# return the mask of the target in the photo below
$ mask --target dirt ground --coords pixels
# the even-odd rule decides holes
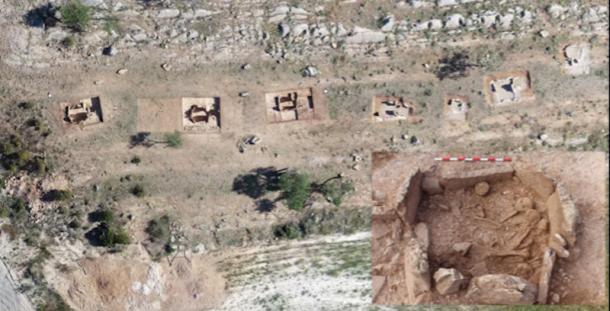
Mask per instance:
[[[214,270],[214,260],[208,257],[196,256],[180,256],[159,262],[152,262],[142,247],[134,246],[124,252],[129,254],[131,258],[124,258],[125,254],[120,255],[106,254],[98,257],[82,258],[75,262],[68,262],[62,266],[62,272],[58,273],[49,266],[46,272],[51,283],[73,308],[77,310],[166,310],[170,308],[177,308],[181,310],[200,310],[219,306],[224,300],[225,279]]]
[[[377,154],[374,161],[373,178],[373,189],[378,207],[374,213],[380,220],[373,222],[373,267],[382,264],[387,252],[391,250],[399,253],[401,249],[375,238],[383,235],[389,225],[385,217],[402,199],[391,195],[403,193],[400,189],[417,170],[441,169],[460,170],[507,165],[520,169],[529,169],[539,171],[564,187],[575,203],[580,215],[577,230],[576,243],[567,259],[558,258],[551,278],[550,297],[557,296],[556,300],[548,303],[601,305],[607,303],[605,271],[605,242],[593,233],[606,231],[607,221],[607,160],[604,153],[550,152],[546,153],[527,153],[516,155],[511,163],[466,163],[434,162],[432,154]],[[547,222],[542,206],[529,188],[514,179],[492,183],[488,194],[483,197],[475,194],[473,189],[446,190],[443,195],[424,196],[418,208],[416,222],[426,223],[429,231],[429,246],[428,250],[429,270],[432,274],[440,267],[457,269],[470,278],[490,273],[502,273],[519,276],[537,285],[542,256],[549,234],[539,222]],[[431,300],[435,303],[450,304],[468,303],[462,293],[444,296],[433,291]],[[395,303],[401,298],[390,296],[404,294],[400,279],[406,275],[397,276],[399,287],[394,291],[380,292],[379,300]],[[461,242],[473,242],[466,256],[457,255],[453,249],[454,244]],[[536,208],[522,213],[517,212],[525,197],[529,198]],[[515,248],[519,243],[521,251],[504,256],[506,249]],[[402,273],[397,265],[396,275]]]

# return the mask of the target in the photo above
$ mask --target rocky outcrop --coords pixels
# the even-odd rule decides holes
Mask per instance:
[[[137,1],[121,2],[106,0],[86,0],[86,4],[96,8],[88,33],[75,35],[63,29],[29,27],[14,19],[27,13],[12,9],[0,11],[0,22],[9,21],[20,30],[6,32],[17,42],[31,41],[24,45],[10,45],[13,54],[3,60],[12,65],[43,66],[76,60],[100,56],[104,47],[111,44],[122,50],[140,50],[144,48],[188,48],[196,60],[214,60],[235,59],[236,54],[252,52],[247,47],[264,47],[264,52],[275,59],[303,58],[333,49],[340,49],[349,54],[361,54],[372,51],[387,51],[388,47],[398,46],[402,47],[428,45],[434,42],[444,44],[444,40],[438,41],[437,37],[449,34],[457,41],[460,35],[487,37],[486,29],[492,29],[502,38],[517,38],[540,27],[531,27],[533,22],[544,22],[537,18],[537,11],[542,11],[536,5],[508,7],[499,12],[486,5],[479,6],[468,15],[458,8],[470,0],[424,1],[409,1],[414,8],[437,6],[443,9],[424,14],[422,20],[399,19],[391,12],[380,20],[378,28],[362,25],[347,26],[341,23],[328,20],[326,6],[313,7],[282,4],[264,9],[255,1],[233,1],[179,4],[174,1],[163,1],[163,6],[153,7]],[[565,8],[560,6],[550,6],[550,15],[558,19],[575,18],[584,30],[591,28],[600,32],[607,26],[608,15],[606,6]],[[78,38],[78,49],[69,50],[62,47],[62,41],[71,35]],[[107,22],[116,18],[116,25]]]

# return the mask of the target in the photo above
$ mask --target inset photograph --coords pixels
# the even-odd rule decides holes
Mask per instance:
[[[372,182],[374,206],[372,224],[372,277],[373,303],[392,305],[437,304],[483,304],[506,305],[547,304],[595,305],[607,303],[605,262],[607,165],[604,153],[565,152],[527,153],[510,158],[504,155],[486,156],[453,156],[426,154],[383,153],[373,153]]]

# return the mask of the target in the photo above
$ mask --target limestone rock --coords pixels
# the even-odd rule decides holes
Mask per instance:
[[[430,290],[430,276],[428,258],[427,253],[416,239],[412,238],[407,241],[404,254],[404,262],[405,280],[408,291],[408,297],[407,298],[410,304],[420,303],[422,300]]]
[[[424,178],[422,182],[422,187],[423,191],[430,195],[433,195],[442,193],[443,191],[438,178],[432,177],[424,177]]]
[[[303,76],[306,77],[316,77],[319,73],[318,69],[315,67],[311,66],[307,66],[307,67],[303,69]]]
[[[442,295],[446,295],[456,293],[468,283],[468,279],[463,276],[458,270],[454,269],[450,269],[440,268],[434,273],[435,287],[438,292]]]
[[[159,11],[157,15],[157,18],[164,19],[175,18],[179,16],[180,14],[180,10],[176,9],[163,9]]]
[[[441,178],[440,180],[441,184],[445,190],[452,190],[466,188],[473,186],[483,181],[488,183],[511,179],[513,175],[514,171],[512,167],[508,165],[498,165],[498,166],[480,169],[471,170],[467,170],[460,166],[452,167],[441,167]]]
[[[385,32],[389,32],[393,30],[395,26],[395,19],[393,15],[390,15],[383,18],[382,23],[381,31]]]
[[[473,278],[466,294],[466,298],[472,300],[473,303],[482,304],[498,304],[502,305],[525,304],[533,304],[536,300],[537,290],[536,286],[525,280],[519,277],[506,274],[488,274]]]
[[[361,27],[356,26],[352,32],[350,36],[347,37],[346,42],[350,44],[361,44],[376,43],[384,41],[386,37],[384,33]]]
[[[542,265],[539,282],[537,302],[540,304],[546,304],[547,302],[550,285],[551,276],[556,256],[555,251],[550,248],[547,248],[544,253]]]
[[[420,222],[415,226],[414,231],[416,238],[424,250],[427,251],[428,248],[430,243],[430,235],[428,227],[426,223]]]
[[[467,254],[470,249],[472,245],[472,243],[466,242],[461,242],[453,245],[452,248],[454,251],[464,256]]]
[[[555,250],[560,257],[565,257],[570,254],[564,248],[565,244],[571,247],[576,243],[576,226],[579,220],[579,213],[574,203],[567,194],[564,188],[560,186],[558,186],[556,191],[550,196],[546,203],[549,218],[550,234],[549,246]],[[557,240],[557,235],[566,241],[563,243]]]
[[[488,183],[486,182],[481,182],[476,184],[474,190],[476,194],[480,196],[484,196],[488,194],[490,189],[490,187]]]

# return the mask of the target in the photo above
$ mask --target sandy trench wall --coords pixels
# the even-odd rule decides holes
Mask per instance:
[[[404,222],[412,225],[415,221],[417,210],[421,200],[422,194],[422,183],[424,176],[422,172],[418,171],[408,181],[408,185],[402,188],[407,192],[404,194],[404,198],[397,207],[397,212]]]

